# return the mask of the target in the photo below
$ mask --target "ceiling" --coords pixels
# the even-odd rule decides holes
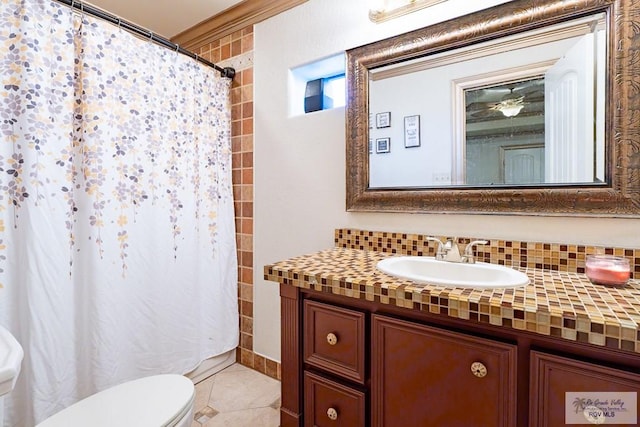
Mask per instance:
[[[181,32],[211,17],[220,13],[243,0],[182,0],[178,1],[172,0],[91,0],[87,2],[148,30],[167,38],[171,38]]]

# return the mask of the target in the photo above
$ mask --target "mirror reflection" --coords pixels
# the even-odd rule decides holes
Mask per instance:
[[[606,66],[607,60],[604,14],[597,14],[556,25],[414,60],[372,69],[369,73],[369,188],[415,188],[452,186],[495,187],[606,184],[604,135]]]
[[[545,76],[538,76],[530,79],[464,90],[465,109],[464,136],[464,174],[456,181],[472,185],[521,184],[539,184],[545,182]]]

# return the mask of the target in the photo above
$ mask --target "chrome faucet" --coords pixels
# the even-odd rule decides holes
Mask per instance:
[[[426,239],[428,241],[433,241],[437,243],[435,258],[439,260],[443,260],[444,258],[443,242],[439,239],[435,237],[431,236],[427,236]]]
[[[473,264],[476,262],[475,257],[473,253],[473,247],[477,245],[485,245],[489,242],[485,240],[477,240],[470,242],[465,248],[464,254],[462,257],[461,262]]]
[[[432,236],[428,236],[426,241],[433,241],[437,243],[435,258],[438,260],[453,262],[461,262],[461,258],[459,250],[457,245],[454,241],[458,239],[448,239],[444,242],[437,238]]]
[[[426,240],[436,242],[437,244],[435,259],[443,261],[475,264],[475,258],[473,252],[473,247],[476,245],[485,244],[489,243],[485,240],[475,240],[466,245],[463,256],[461,255],[458,246],[456,242],[457,238],[453,238],[447,239],[444,243],[439,239],[431,236],[427,236]]]

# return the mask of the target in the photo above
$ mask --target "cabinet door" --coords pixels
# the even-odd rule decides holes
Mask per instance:
[[[372,420],[375,427],[417,427],[432,426],[461,427],[510,427],[516,425],[516,346],[461,334],[377,315],[372,315]]]
[[[628,372],[539,352],[533,351],[531,355],[530,404],[530,427],[545,427],[564,426],[573,424],[590,425],[595,424],[618,425],[638,425],[637,410],[640,391],[640,374]],[[589,407],[602,409],[591,413]]]

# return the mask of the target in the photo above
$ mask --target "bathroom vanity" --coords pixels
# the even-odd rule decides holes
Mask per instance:
[[[380,260],[400,254],[432,256],[436,248],[420,236],[350,230],[336,230],[336,248],[265,266],[265,279],[280,283],[282,320],[282,389],[281,426],[298,426],[564,426],[573,417],[585,425],[604,422],[608,425],[637,425],[637,407],[640,388],[640,282],[634,279],[622,288],[612,288],[591,284],[582,272],[530,267],[525,260],[517,261],[515,268],[528,275],[532,283],[521,289],[469,289],[423,285],[390,276],[375,269]],[[477,250],[478,259],[490,261],[513,242],[492,241],[486,248]],[[557,263],[580,267],[580,258],[596,248],[578,248],[575,257],[567,246],[567,257],[578,262]],[[638,261],[637,250],[631,251],[632,258]],[[594,409],[593,400],[599,396],[600,401]],[[521,243],[517,252],[528,246]],[[603,396],[610,400],[605,407]]]

